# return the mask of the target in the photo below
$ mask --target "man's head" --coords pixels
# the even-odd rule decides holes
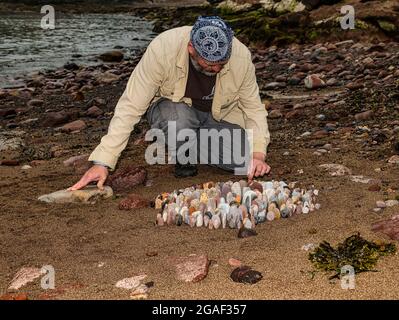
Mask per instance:
[[[200,16],[195,23],[192,29],[188,49],[191,60],[195,68],[199,71],[207,75],[212,76],[218,73],[228,61],[231,55],[233,36],[234,34],[231,28],[220,18],[216,16],[212,16],[208,17]]]

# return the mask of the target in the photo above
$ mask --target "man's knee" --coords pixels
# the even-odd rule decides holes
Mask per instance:
[[[155,103],[151,106],[147,115],[147,119],[153,128],[166,129],[169,123],[172,122],[176,126],[176,130],[179,131],[183,129],[196,129],[197,124],[198,120],[196,118],[195,114],[191,108],[187,104],[183,103],[176,103],[168,99],[161,99],[161,101]]]

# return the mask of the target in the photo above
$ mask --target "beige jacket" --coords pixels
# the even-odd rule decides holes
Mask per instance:
[[[191,107],[191,99],[184,97],[188,73],[189,56],[187,47],[190,37],[191,27],[185,26],[166,31],[157,36],[150,44],[142,58],[135,68],[131,75],[126,88],[117,105],[107,133],[90,156],[88,160],[101,162],[108,165],[113,171],[121,153],[127,145],[132,129],[146,111],[152,101],[158,97],[165,97],[175,102],[185,101]],[[228,62],[218,74],[216,80],[216,84],[212,107],[212,115],[216,121],[222,120],[237,124],[244,128],[253,129],[253,152],[261,152],[266,153],[270,138],[267,122],[267,113],[260,99],[258,86],[256,80],[255,69],[251,59],[251,54],[247,47],[234,37],[231,57]]]

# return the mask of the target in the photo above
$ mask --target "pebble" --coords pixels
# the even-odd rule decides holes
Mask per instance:
[[[399,162],[399,155],[394,155],[390,157],[388,161],[388,163],[395,164],[397,164],[398,166]]]
[[[321,164],[323,165],[319,165],[319,167],[324,169],[332,176],[338,176],[351,175],[352,173],[352,171],[348,168],[342,165],[338,164]]]
[[[385,202],[383,201],[377,201],[376,204],[377,208],[386,208],[387,206]]]
[[[317,89],[325,86],[325,82],[316,75],[314,74],[307,76],[304,81],[305,85],[306,88],[311,89]]]
[[[65,132],[69,132],[80,131],[86,128],[87,127],[86,123],[82,120],[77,120],[72,122],[71,122],[59,128],[60,131]]]
[[[369,111],[362,112],[355,115],[356,122],[357,121],[363,121],[371,119],[373,116],[373,111],[371,110],[367,110]]]
[[[28,170],[32,168],[30,165],[24,165],[20,168],[23,170]]]
[[[254,284],[260,281],[263,277],[261,273],[252,269],[251,267],[247,266],[240,266],[232,271],[231,276],[230,274],[231,279],[235,282],[243,283]]]
[[[123,279],[118,281],[115,285],[116,287],[129,290],[135,289],[141,285],[143,280],[148,276],[145,274],[141,274],[133,277]]]
[[[242,264],[243,263],[239,260],[234,258],[230,258],[229,261],[228,260],[230,266],[235,267],[240,267]]]

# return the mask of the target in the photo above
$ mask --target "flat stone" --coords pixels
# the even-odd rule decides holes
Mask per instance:
[[[97,186],[88,186],[84,189],[72,191],[65,190],[61,190],[48,194],[40,196],[37,200],[43,201],[49,203],[93,203],[100,199],[106,199],[112,197],[113,193],[112,188],[106,185],[103,190],[98,189]]]
[[[8,290],[17,290],[29,283],[40,277],[42,274],[41,269],[32,267],[22,267],[16,274],[11,282],[10,287],[9,285]]]
[[[142,274],[132,277],[123,279],[118,281],[115,286],[119,288],[131,290],[138,288],[142,283],[142,281],[148,276],[146,274]]]
[[[202,280],[207,276],[209,265],[209,261],[207,255],[203,254],[199,255],[195,254],[192,254],[187,257],[172,257],[168,259],[168,263],[174,267],[176,271],[178,279],[187,282],[198,282]]]
[[[369,111],[362,112],[355,115],[355,119],[358,121],[362,121],[369,120],[373,115],[373,111],[371,110],[367,110]]]
[[[86,128],[86,123],[82,120],[78,120],[71,122],[59,128],[59,130],[63,131],[64,132],[69,132],[78,131],[82,130]]]
[[[328,171],[330,175],[334,176],[338,176],[351,175],[352,173],[350,169],[342,165],[338,164],[321,164],[323,165],[319,165],[319,167],[323,168],[327,171]]]

